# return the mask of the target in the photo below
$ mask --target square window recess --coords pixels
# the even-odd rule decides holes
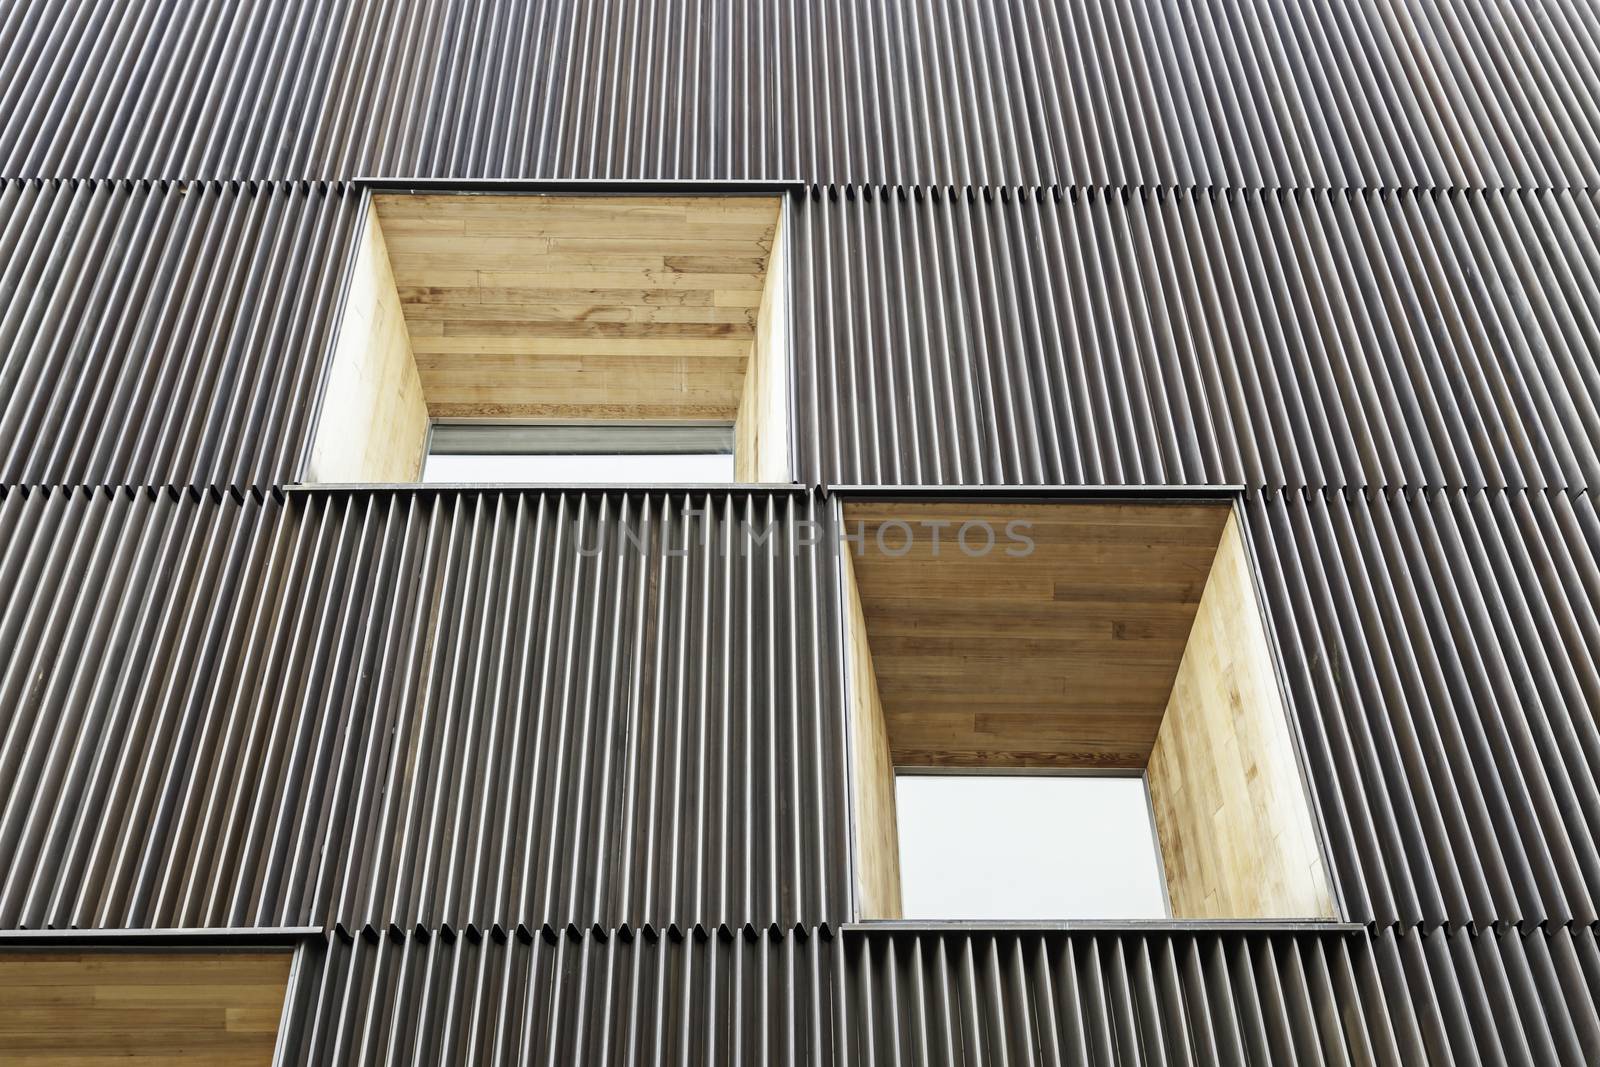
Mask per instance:
[[[788,417],[788,333],[782,197],[769,194],[700,196],[374,193],[370,199],[323,388],[303,481],[311,483],[405,483],[429,481],[678,482],[788,482],[791,476]]]
[[[918,897],[917,845],[900,831],[919,832],[930,797],[896,790],[896,775],[919,773],[1112,773],[1141,776],[1147,787],[1171,915],[1178,919],[1332,919],[1337,909],[1259,607],[1250,563],[1231,501],[1018,503],[853,500],[841,505],[846,533],[859,536],[842,555],[852,759],[852,813],[858,911],[862,919],[898,919]],[[1034,849],[1087,852],[1044,871],[1027,849],[994,851],[995,840],[964,845],[952,834],[950,860],[986,865],[986,879],[1070,878],[1108,856],[1079,828],[1065,826]],[[1019,789],[1012,813],[992,812],[993,823],[1039,826],[1058,797]],[[1117,914],[1071,914],[1078,896],[1031,898],[1028,908],[1061,907],[1062,913],[1016,918],[1113,919]]]

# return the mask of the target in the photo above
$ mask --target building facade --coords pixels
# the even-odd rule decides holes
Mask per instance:
[[[1600,199],[1600,12],[1569,0],[1067,1],[373,0],[18,2],[0,11],[0,967],[0,1061],[114,1053],[298,1063],[1600,1063],[1600,723]],[[995,924],[894,920],[893,768],[1002,762],[1025,767],[1128,767],[1149,775],[1174,913],[1162,922]],[[936,510],[1138,530],[1126,560],[1105,545],[1033,557],[1054,627],[1105,602],[1182,603],[1174,633],[1107,616],[1108,646],[1033,630],[995,661],[926,621],[890,632],[900,588],[937,578],[850,556],[851,530]],[[736,484],[626,487],[419,484],[435,422],[625,419],[732,427]],[[1060,730],[1041,742],[1029,723],[917,735],[917,701],[968,700],[1048,670]],[[1158,732],[1219,698],[1234,709],[1191,729],[1249,750],[1242,812],[1160,791],[1225,761]],[[1182,582],[1155,579],[1151,508],[1197,511],[1199,551]],[[1093,681],[1140,713],[1084,731],[1057,706]],[[1212,600],[1227,551],[1238,563],[1234,608]],[[1211,672],[1195,645],[1215,607]]]

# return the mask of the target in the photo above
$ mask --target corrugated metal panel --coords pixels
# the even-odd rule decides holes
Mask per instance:
[[[345,185],[0,182],[0,482],[41,484],[104,484],[267,485],[286,481],[297,464],[340,296],[360,197]]]
[[[1405,494],[1329,490],[1249,498],[1248,519],[1339,882],[1355,919],[1390,924],[1593,923],[1600,890],[1600,855],[1594,832],[1600,824],[1600,728],[1594,713],[1600,703],[1600,519],[1590,495],[1559,492],[1436,492]]]
[[[1600,978],[1600,954],[1592,929],[1493,934],[1379,932],[1376,936],[1308,933],[832,933],[825,929],[759,930],[752,928],[678,931],[544,928],[481,941],[426,932],[392,938],[314,943],[305,950],[281,1041],[282,1063],[419,1062],[933,1064],[1323,1064],[1590,1063],[1600,1050],[1600,1022],[1591,990]]]
[[[236,621],[235,606],[263,581],[267,543],[278,507],[249,501],[197,502],[144,492],[11,490],[0,502],[0,770],[0,926],[88,927],[157,924],[177,925],[200,909],[175,903],[186,891],[204,895],[206,872],[192,858],[196,840],[216,837],[217,812],[198,820],[198,792],[207,780],[228,781],[236,769],[246,779],[258,763],[236,752],[240,725],[206,713],[237,689],[235,662],[247,637]]]
[[[0,14],[0,210],[0,927],[319,926],[338,931],[302,949],[283,1062],[500,1060],[851,1063],[1600,1062],[1599,984],[1600,519],[1586,490],[1599,470],[1600,12],[1573,0],[1179,2],[598,0],[221,3],[19,0]],[[831,560],[811,542],[815,495],[487,491],[277,493],[297,472],[358,214],[358,176],[795,179],[825,184],[796,208],[797,462],[809,481],[950,484],[1245,482],[1254,549],[1343,897],[1372,933],[828,931],[850,908],[837,602]],[[774,541],[727,553],[742,519],[779,525]]]
[[[897,484],[1024,483],[1459,486],[1588,485],[1600,470],[1600,321],[1600,213],[1592,193],[1339,194],[1045,191],[958,196],[829,189],[799,203],[794,216],[796,399],[801,477],[811,482]]]
[[[1484,933],[1434,931],[1426,934],[1382,930],[1375,936],[1374,951],[1392,1012],[1422,1044],[1408,1063],[1592,1064],[1600,1061],[1600,1016],[1594,991],[1600,988],[1600,953],[1593,928],[1566,928],[1547,931]]]
[[[299,967],[300,982],[286,1007],[278,1064],[360,1064],[513,1063],[578,1064],[835,1063],[834,936],[825,929],[694,928],[687,930],[579,928],[521,930],[503,940],[444,937],[433,931],[371,941],[338,939],[308,947]]]
[[[1600,469],[1600,277],[1600,213],[1593,193],[1329,195],[1039,193],[974,199],[818,193],[820,199],[796,201],[795,384],[800,471],[806,481],[902,483],[1219,483],[1266,485],[1588,485]],[[12,182],[0,187],[0,279],[0,480],[18,483],[278,485],[295,477],[338,304],[357,201],[348,186]]]
[[[1365,935],[1190,933],[833,934],[826,929],[748,929],[671,931],[533,929],[500,941],[442,937],[434,933],[310,946],[302,961],[281,1049],[283,1063],[523,1063],[1058,1064],[1420,1063],[1414,1029],[1398,1041]]]
[[[847,935],[843,949],[850,986],[848,1012],[853,1041],[846,1063],[1014,1064],[1395,1064],[1420,1062],[1401,1053],[1364,934],[1058,933],[931,934]]]
[[[845,1013],[853,1042],[847,1062],[942,1064],[1012,1063],[1319,1064],[1594,1063],[1600,1056],[1600,1025],[1593,990],[1600,987],[1600,955],[1592,928],[1498,934],[1378,932],[1375,946],[1363,935],[1195,933],[1164,934],[947,934],[845,935],[843,967],[851,987]]]
[[[291,495],[285,504],[179,499],[164,494],[13,491],[0,502],[0,588],[11,590],[0,615],[0,876],[0,925],[16,927],[326,925],[513,927],[518,923],[818,922],[846,912],[848,876],[835,572],[809,521],[822,517],[807,495],[738,494],[715,496],[427,491]]]
[[[1600,178],[1600,14],[1573,0],[1483,0],[1469,5],[1397,0],[1239,4],[1012,0],[762,3],[546,0],[540,3],[429,0],[253,4],[22,0],[0,15],[0,174],[11,176],[346,178],[362,174],[575,177],[784,177],[863,183],[1297,186],[1590,185]]]
[[[4,677],[6,802],[0,832],[12,858],[0,904],[3,925],[467,924],[531,922],[820,921],[846,915],[842,765],[831,570],[821,550],[787,551],[816,505],[806,496],[734,496],[710,517],[687,513],[683,496],[403,493],[295,495],[285,507],[154,495],[12,491],[4,498]],[[1397,497],[1321,493],[1251,496],[1249,520],[1339,880],[1355,918],[1389,924],[1591,922],[1597,918],[1600,733],[1589,710],[1600,705],[1600,521],[1587,494],[1449,492]],[[729,568],[707,546],[770,510],[783,532]],[[625,529],[649,547],[595,561],[577,550]],[[688,532],[696,555],[666,555]]]

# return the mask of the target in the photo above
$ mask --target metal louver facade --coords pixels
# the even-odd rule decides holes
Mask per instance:
[[[293,995],[295,1028],[282,1036],[284,1062],[725,1062],[935,1064],[987,1063],[1110,1064],[1585,1062],[1600,1033],[1591,991],[1600,961],[1593,930],[1459,934],[1338,933],[1149,931],[910,933],[820,929],[559,929],[545,927],[482,940],[440,936],[334,940],[307,953]]]
[[[817,520],[815,500],[804,494],[681,495],[406,492],[195,499],[162,491],[13,490],[0,505],[11,596],[0,622],[8,651],[2,682],[5,875],[0,922],[13,927],[339,926],[346,930],[512,929],[521,924],[814,924],[847,911],[847,855],[834,570],[818,542],[796,549],[796,523]],[[776,531],[760,546],[740,544],[741,523]]]
[[[1586,487],[1600,468],[1600,325],[1599,206],[1592,192],[1164,189],[816,190],[796,207],[795,331],[800,470],[808,482],[880,484],[1240,484],[1265,487]]]
[[[1600,12],[1574,0],[724,2],[720,0],[375,0],[231,4],[208,0],[21,0],[0,10],[0,931],[228,931],[307,926],[282,1023],[277,1062],[1340,1064],[1600,1063],[1600,521],[1593,499],[1600,444]],[[1241,513],[1344,924],[991,929],[854,923],[848,727],[831,487],[1243,486]],[[370,180],[786,180],[793,488],[301,488]]]
[[[0,291],[6,294],[0,325],[0,432],[5,434],[0,474],[8,484],[266,486],[292,481],[309,429],[323,356],[331,343],[361,201],[348,185],[320,183],[6,180],[0,189]]]
[[[833,183],[998,187],[1036,184],[1265,187],[1592,187],[1600,176],[1600,101],[1595,92],[1600,21],[1592,7],[1565,0],[1437,4],[1403,0],[1268,4],[1025,2],[728,3],[540,2],[292,2],[235,8],[210,2],[62,5],[30,0],[10,6],[0,28],[6,47],[0,170],[13,177],[332,178],[361,176],[791,178]]]
[[[1388,926],[1593,927],[1600,868],[1594,836],[1599,810],[1600,734],[1593,711],[1600,706],[1600,616],[1600,520],[1589,495],[1547,490],[1512,492],[1306,490],[1249,497],[1248,507],[1279,642],[1351,917]]]

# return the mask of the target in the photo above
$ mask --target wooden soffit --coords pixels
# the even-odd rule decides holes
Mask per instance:
[[[860,501],[844,506],[847,529],[864,533],[864,550],[853,561],[892,758],[896,765],[1139,768],[1147,763],[1230,509],[1229,503],[1035,504]],[[958,532],[970,521],[994,531],[995,549],[975,558],[957,545]],[[1027,556],[1005,530],[1018,520],[1034,546]],[[966,540],[974,550],[987,539],[976,526]],[[929,524],[941,524],[937,555]]]
[[[377,194],[374,199],[430,417],[734,419],[781,206],[777,196],[568,196],[517,194]]]

